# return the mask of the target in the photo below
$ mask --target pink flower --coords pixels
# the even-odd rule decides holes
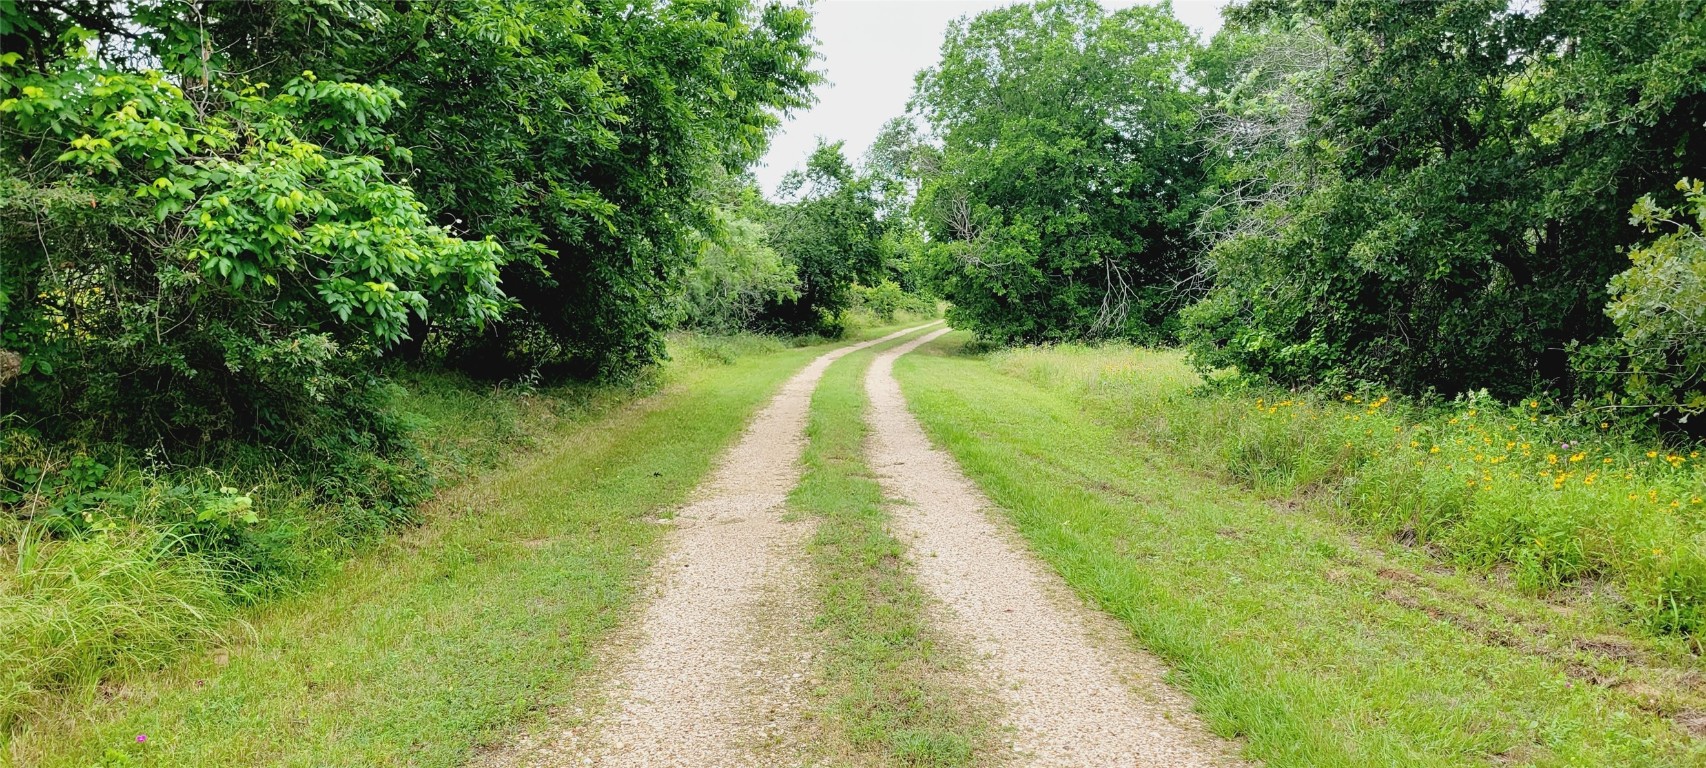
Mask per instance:
[[[138,734],[136,737],[136,743],[144,743],[148,740],[148,736],[145,734]]]

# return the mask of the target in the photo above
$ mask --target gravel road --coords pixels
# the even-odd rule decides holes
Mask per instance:
[[[879,353],[867,373],[869,460],[888,496],[898,499],[893,523],[916,563],[919,582],[941,604],[936,618],[946,634],[966,641],[972,650],[974,671],[1005,706],[1009,764],[1053,768],[1184,768],[1239,765],[1231,746],[1207,733],[1191,711],[1189,702],[1162,682],[1160,662],[1138,651],[1111,618],[1084,606],[1051,571],[1034,558],[947,453],[933,447],[908,408],[892,369],[896,359],[943,334],[943,329]]]
[[[802,765],[810,726],[800,719],[814,649],[804,646],[813,605],[798,586],[809,582],[805,543],[812,531],[809,520],[784,520],[786,498],[798,481],[811,395],[827,367],[842,356],[928,327],[920,326],[874,340],[840,347],[815,359],[783,385],[684,508],[676,513],[664,556],[656,564],[648,597],[633,624],[617,633],[598,660],[610,673],[595,713],[585,725],[561,727],[490,753],[481,763],[496,766],[602,766],[629,768],[752,768]]]
[[[921,326],[822,354],[786,382],[678,514],[642,606],[597,654],[603,685],[577,712],[553,713],[545,730],[486,751],[474,764],[486,768],[530,766],[597,766],[631,768],[776,768],[809,765],[815,725],[808,717],[814,654],[806,545],[813,523],[785,517],[787,496],[799,480],[811,397],[826,368],[839,357],[928,328]],[[1083,605],[1030,553],[948,454],[933,447],[908,409],[892,370],[895,359],[948,331],[943,328],[879,352],[867,374],[868,459],[895,505],[893,526],[910,551],[920,584],[935,598],[930,619],[972,651],[973,677],[1001,703],[1003,752],[989,757],[1002,766],[1101,768],[1239,766],[1231,745],[1208,734],[1192,714],[1188,700],[1162,683],[1163,666],[1137,649],[1114,620]]]

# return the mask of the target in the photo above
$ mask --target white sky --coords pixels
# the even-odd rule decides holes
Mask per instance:
[[[980,0],[821,0],[813,8],[821,58],[815,67],[826,74],[827,82],[817,86],[818,104],[789,118],[776,135],[764,160],[754,170],[763,191],[771,196],[784,173],[802,164],[818,138],[846,141],[849,159],[860,159],[885,121],[903,113],[917,72],[936,63],[948,23],[961,16],[1014,3],[1010,0],[995,2]],[[1174,14],[1206,40],[1222,26],[1219,11],[1227,0],[1173,0]],[[1104,7],[1115,9],[1137,4],[1137,0],[1099,0]]]

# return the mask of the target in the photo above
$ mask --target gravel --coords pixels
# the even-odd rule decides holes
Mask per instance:
[[[828,365],[846,354],[917,331],[913,328],[870,341],[841,347],[818,357],[786,382],[677,516],[636,623],[618,631],[599,656],[600,666],[612,671],[590,714],[556,713],[552,729],[490,750],[479,763],[492,766],[621,766],[625,768],[723,768],[800,765],[805,763],[811,725],[803,720],[813,655],[808,624],[813,605],[803,589],[810,566],[804,545],[811,532],[810,521],[784,519],[786,498],[801,476],[800,460],[812,393]]]
[[[970,644],[974,673],[1004,704],[1010,753],[1005,757],[1015,765],[1082,768],[1230,766],[1242,764],[1232,756],[1236,746],[1210,735],[1191,711],[1189,701],[1162,682],[1163,665],[1134,646],[1129,635],[1110,618],[1075,599],[1056,575],[1035,559],[948,454],[933,447],[908,408],[892,370],[895,359],[944,333],[945,328],[878,354],[867,375],[870,462],[888,495],[905,503],[895,505],[895,528],[909,545],[921,585],[940,603],[935,619],[946,633]]]

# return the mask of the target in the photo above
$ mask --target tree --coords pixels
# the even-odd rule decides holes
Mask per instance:
[[[1706,9],[1695,3],[1551,3],[1527,11],[1496,0],[1420,3],[1356,0],[1349,2],[1259,2],[1246,9],[1243,26],[1280,23],[1310,34],[1323,33],[1335,53],[1307,78],[1303,129],[1264,151],[1271,162],[1253,170],[1275,178],[1308,180],[1280,195],[1251,200],[1209,253],[1215,291],[1190,313],[1191,336],[1197,362],[1294,383],[1373,381],[1409,392],[1486,390],[1509,399],[1547,388],[1575,389],[1567,352],[1574,341],[1592,341],[1609,332],[1606,286],[1636,235],[1619,220],[1639,196],[1665,187],[1706,158],[1706,89],[1696,74],[1706,65]],[[1235,23],[1226,34],[1248,34]]]
[[[802,170],[791,171],[782,183],[781,193],[792,200],[774,207],[769,228],[772,246],[798,271],[798,295],[769,303],[760,322],[771,328],[792,333],[818,333],[837,336],[841,331],[841,313],[851,304],[855,282],[876,278],[884,267],[882,244],[885,228],[878,214],[879,203],[870,177],[860,174],[844,155],[842,143],[819,143]]]
[[[1165,337],[1178,283],[1188,267],[1187,230],[1200,173],[1190,144],[1196,100],[1184,71],[1196,46],[1190,32],[1164,9],[1139,6],[1108,14],[1093,0],[1047,0],[985,12],[950,26],[939,63],[919,76],[912,107],[941,146],[926,172],[917,205],[931,240],[926,268],[938,293],[951,302],[950,320],[1003,343],[1100,336],[1157,339]]]
[[[225,40],[211,38],[174,3],[129,4],[24,2],[0,4],[0,137],[7,148],[0,163],[0,345],[20,355],[19,378],[5,385],[4,411],[57,438],[82,428],[143,443],[196,444],[215,437],[261,437],[284,446],[358,432],[386,436],[370,406],[370,353],[406,339],[412,317],[474,328],[496,319],[504,303],[496,284],[503,253],[492,240],[460,238],[434,223],[409,189],[387,176],[387,167],[408,157],[380,128],[397,108],[398,91],[383,85],[329,80],[304,70],[271,86],[228,74]]]
[[[448,333],[452,356],[472,370],[497,376],[539,370],[583,376],[622,374],[661,357],[664,332],[676,323],[677,293],[697,250],[696,233],[714,229],[712,201],[702,193],[727,168],[739,169],[760,157],[779,112],[807,104],[812,84],[809,14],[801,7],[744,0],[532,0],[466,0],[414,3],[353,2],[337,13],[318,3],[245,4],[247,29],[264,30],[272,45],[249,48],[251,66],[279,72],[305,68],[394,83],[406,104],[391,124],[399,144],[415,148],[413,185],[441,223],[498,239],[515,256],[503,271],[503,286],[519,307],[479,333]]]
[[[796,264],[786,260],[769,245],[769,233],[764,223],[769,211],[752,177],[726,178],[718,190],[718,203],[710,231],[701,234],[698,257],[686,275],[682,298],[685,327],[722,333],[759,329],[762,312],[769,305],[799,298],[799,281]]]

